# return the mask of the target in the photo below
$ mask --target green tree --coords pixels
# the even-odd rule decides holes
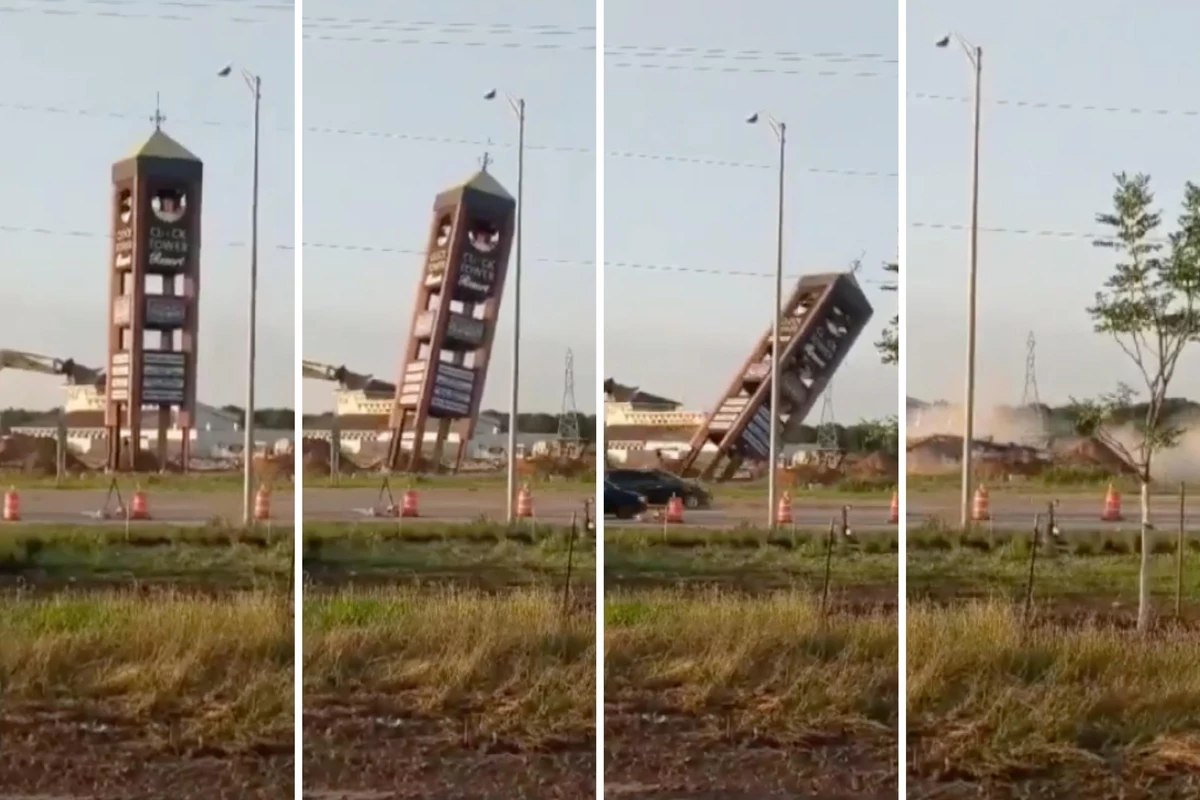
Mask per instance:
[[[1096,332],[1111,336],[1136,368],[1146,392],[1145,416],[1130,421],[1136,436],[1129,447],[1117,438],[1117,427],[1133,405],[1134,389],[1121,383],[1113,393],[1077,404],[1077,420],[1083,432],[1093,434],[1117,451],[1137,473],[1141,491],[1141,565],[1139,583],[1138,630],[1147,631],[1151,624],[1150,591],[1151,528],[1149,494],[1155,453],[1177,445],[1181,432],[1164,414],[1168,389],[1185,348],[1200,335],[1200,187],[1187,182],[1177,229],[1163,240],[1157,233],[1163,217],[1156,209],[1148,175],[1115,175],[1117,186],[1113,194],[1113,211],[1096,215],[1097,222],[1113,230],[1112,237],[1095,243],[1116,252],[1118,262],[1088,311]]]
[[[898,366],[898,314],[896,314],[889,321],[883,332],[880,340],[874,344],[880,354],[882,363],[886,365]],[[898,262],[884,264],[884,271],[898,275],[899,266]],[[897,283],[886,283],[883,288],[887,291],[897,291]]]

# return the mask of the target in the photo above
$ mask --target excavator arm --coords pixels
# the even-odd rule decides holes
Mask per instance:
[[[81,386],[92,385],[99,387],[104,384],[104,372],[78,364],[72,359],[59,359],[21,351],[0,349],[0,370],[7,368],[43,374],[62,375],[66,378],[68,384]]]
[[[349,370],[344,366],[337,367],[316,361],[304,360],[302,364],[302,375],[306,378],[338,383],[342,389],[353,391],[359,390],[374,392],[395,392],[394,384],[378,380],[369,375],[357,373]]]

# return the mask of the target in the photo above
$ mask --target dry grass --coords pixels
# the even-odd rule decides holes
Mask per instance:
[[[799,737],[859,730],[894,731],[897,719],[898,647],[897,622],[894,614],[845,615],[822,619],[817,603],[808,594],[780,593],[754,598],[719,592],[683,595],[663,591],[609,594],[605,606],[605,650],[606,702],[651,706],[658,711],[695,716],[719,716],[730,729],[768,731],[777,736]]]
[[[917,774],[928,776],[950,771],[976,780],[1094,770],[1107,759],[1147,773],[1200,771],[1200,634],[1177,632],[1143,639],[1131,632],[1096,626],[1046,627],[1023,633],[1018,612],[1006,605],[988,603],[949,609],[913,603],[908,610],[908,718],[911,762]]]
[[[130,593],[59,594],[43,599],[0,597],[0,705],[13,709],[32,707],[72,708],[83,714],[110,716],[150,728],[166,725],[173,744],[216,742],[226,747],[291,740],[293,709],[293,636],[286,594],[259,592],[212,598],[167,594],[147,598]]]
[[[392,588],[372,591],[354,590],[306,597],[304,615],[304,687],[306,708],[358,702],[384,703],[400,714],[425,718],[470,719],[478,730],[522,739],[589,736],[595,731],[595,615],[590,609],[576,609],[564,615],[561,594],[540,589],[488,594],[464,591]]]

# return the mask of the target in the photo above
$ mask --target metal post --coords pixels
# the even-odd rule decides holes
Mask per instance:
[[[252,524],[253,513],[255,381],[256,365],[256,316],[257,292],[259,158],[261,78],[255,75],[252,80],[252,89],[254,97],[253,148],[253,168],[251,214],[250,290],[249,305],[247,379],[247,398],[244,428],[244,496],[243,523],[247,528]]]
[[[974,69],[972,170],[971,183],[971,215],[969,249],[967,368],[965,395],[965,411],[962,468],[961,526],[964,530],[969,526],[972,483],[972,444],[973,440],[976,348],[976,290],[977,268],[979,155],[982,55],[981,47],[966,50]]]
[[[778,122],[777,127],[779,147],[777,250],[772,318],[772,352],[771,371],[769,464],[768,476],[769,482],[768,493],[767,526],[769,531],[775,527],[776,513],[777,471],[778,465],[780,353],[780,318],[782,305],[784,207],[786,128],[785,122]]]
[[[521,292],[522,245],[523,173],[525,123],[525,99],[518,99],[515,104],[519,124],[518,161],[514,289],[514,314],[508,454],[507,497],[507,521],[510,525],[515,521],[516,467],[519,385],[520,326]]]

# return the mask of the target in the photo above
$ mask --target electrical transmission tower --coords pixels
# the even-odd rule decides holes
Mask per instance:
[[[1036,339],[1032,331],[1028,334],[1024,386],[1021,401],[1021,408],[1032,409],[1040,429],[1036,438],[1040,440],[1048,434],[1047,423],[1041,401],[1037,382],[1036,367]]]
[[[817,447],[819,451],[826,452],[839,450],[839,444],[833,404],[833,385],[830,381],[823,394],[823,402],[819,425],[817,431]]]
[[[558,426],[558,437],[560,441],[569,442],[577,442],[581,439],[579,419],[575,398],[573,352],[569,348],[566,353],[565,362],[564,391]]]

